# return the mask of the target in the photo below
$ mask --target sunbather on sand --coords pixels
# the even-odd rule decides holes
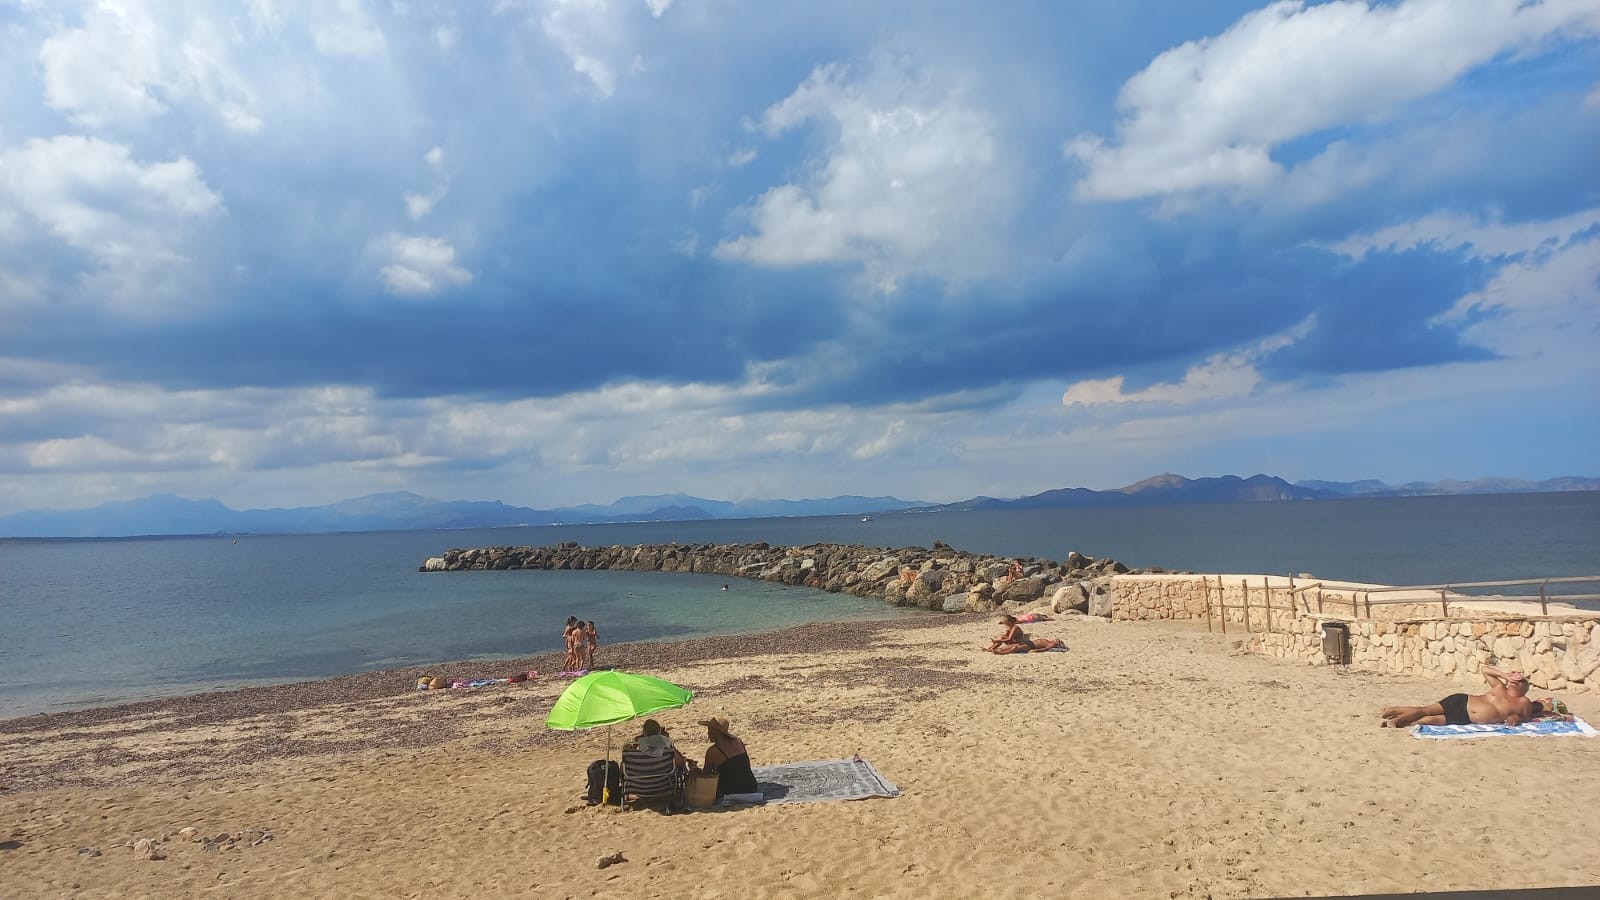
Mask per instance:
[[[1479,670],[1491,688],[1486,694],[1470,695],[1463,693],[1453,694],[1436,703],[1420,706],[1396,706],[1382,710],[1383,727],[1403,728],[1415,724],[1431,725],[1498,724],[1516,725],[1534,718],[1539,712],[1526,695],[1530,684],[1522,672],[1506,672],[1484,664]]]
[[[1005,614],[999,622],[1005,629],[1001,635],[992,640],[988,646],[983,648],[986,652],[1000,654],[1023,653],[1036,650],[1043,651],[1065,646],[1064,641],[1041,638],[1030,638],[1021,628],[1015,616]]]

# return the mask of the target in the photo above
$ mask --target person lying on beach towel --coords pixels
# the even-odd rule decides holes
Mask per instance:
[[[1529,688],[1527,677],[1522,672],[1506,672],[1485,664],[1479,669],[1491,689],[1482,695],[1452,694],[1437,703],[1420,706],[1395,706],[1382,710],[1382,727],[1404,728],[1414,724],[1429,725],[1501,724],[1516,725],[1533,718],[1540,712],[1526,696]]]
[[[1015,616],[1005,615],[998,622],[1006,629],[987,646],[983,648],[986,652],[1001,654],[1024,653],[1032,651],[1046,651],[1065,646],[1063,641],[1044,638],[1031,638],[1021,629]]]

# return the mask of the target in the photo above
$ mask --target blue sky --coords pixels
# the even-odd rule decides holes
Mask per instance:
[[[1600,473],[1600,0],[1235,2],[755,3],[726,0],[248,0],[241,2],[0,2],[0,514],[173,492],[248,507],[317,504],[385,489],[546,507],[676,490],[716,498],[885,494],[929,500],[1018,495],[1060,486],[1115,487],[1158,472],[1394,480]]]

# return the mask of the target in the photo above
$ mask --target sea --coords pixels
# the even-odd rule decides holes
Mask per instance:
[[[440,662],[502,659],[560,649],[562,624],[568,615],[596,620],[602,646],[609,643],[763,631],[809,622],[933,615],[817,590],[714,576],[657,573],[520,571],[418,573],[422,560],[451,548],[503,545],[769,542],[778,546],[828,542],[892,548],[946,543],[963,551],[1061,560],[1072,550],[1129,564],[1208,572],[1312,575],[1322,579],[1405,585],[1600,575],[1600,492],[1581,493],[1395,498],[1103,509],[1005,510],[788,518],[307,535],[246,535],[77,540],[0,539],[0,718]],[[1552,587],[1552,593],[1600,593],[1599,583]]]

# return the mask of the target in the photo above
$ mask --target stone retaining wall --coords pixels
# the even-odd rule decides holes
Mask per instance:
[[[1462,602],[1460,595],[1448,594],[1442,603],[1430,600],[1369,607],[1374,617],[1366,618],[1366,589],[1382,586],[1323,582],[1323,588],[1291,594],[1291,579],[1281,576],[1126,574],[1111,579],[1113,617],[1121,620],[1208,619],[1216,630],[1240,634],[1247,650],[1275,658],[1315,665],[1328,665],[1322,650],[1322,622],[1343,622],[1350,630],[1351,668],[1443,678],[1481,686],[1479,667],[1484,663],[1527,672],[1535,689],[1600,692],[1600,614],[1552,603],[1558,614],[1508,613],[1483,604]],[[1318,583],[1304,578],[1292,580],[1300,586]],[[1526,607],[1530,605],[1510,600],[1506,607]],[[1411,599],[1410,594],[1373,595]]]
[[[1566,616],[1536,617],[1478,617],[1462,619],[1391,622],[1349,622],[1351,667],[1364,670],[1450,679],[1465,684],[1482,686],[1479,668],[1484,663],[1527,673],[1534,688],[1541,690],[1600,692],[1600,615],[1591,613]],[[1321,620],[1305,616],[1293,623],[1288,633],[1259,633],[1249,636],[1248,649],[1266,656],[1314,665],[1326,663],[1322,651]]]

